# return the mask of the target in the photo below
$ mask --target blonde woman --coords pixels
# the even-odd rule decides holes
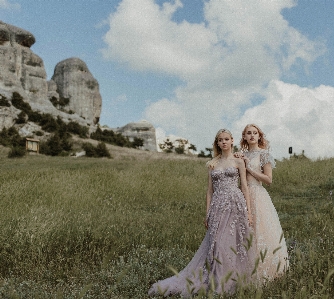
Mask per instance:
[[[273,158],[269,153],[269,143],[261,129],[256,124],[247,124],[243,131],[240,143],[242,154],[237,156],[241,156],[244,160],[247,172],[246,176],[250,197],[250,209],[253,221],[254,239],[254,245],[259,261],[256,273],[256,283],[260,285],[276,277],[284,272],[288,267],[288,259],[287,248],[278,216],[275,208],[267,191],[262,185],[262,183],[269,185],[272,183],[272,170],[275,166],[275,162]]]
[[[234,157],[232,152],[233,144],[232,134],[226,128],[217,132],[213,145],[214,158],[207,163],[208,171],[208,187],[206,197],[206,217],[205,224],[207,228],[207,232],[198,250],[188,265],[177,275],[155,283],[149,291],[149,295],[161,294],[165,296],[176,295],[187,297],[197,293],[201,290],[207,291],[212,288],[215,293],[233,293],[237,283],[248,283],[254,266],[254,255],[251,248],[251,233],[249,224],[252,220],[247,208],[250,204],[248,189],[246,179],[246,168],[243,160]],[[240,179],[241,191],[238,186]]]

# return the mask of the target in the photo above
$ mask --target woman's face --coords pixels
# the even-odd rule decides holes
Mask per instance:
[[[225,132],[223,132],[219,134],[217,140],[218,146],[222,151],[231,150],[231,149],[233,142],[233,138],[230,136],[231,135]]]
[[[245,132],[244,138],[249,145],[254,144],[258,144],[258,143],[260,136],[257,128],[253,127],[254,126],[248,126]]]

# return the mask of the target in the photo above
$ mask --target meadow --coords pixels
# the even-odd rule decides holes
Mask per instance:
[[[152,282],[172,275],[168,265],[180,270],[188,263],[204,237],[205,197],[207,185],[207,170],[204,165],[207,159],[170,154],[161,154],[109,146],[112,159],[91,158],[55,157],[39,155],[30,155],[17,159],[7,159],[8,149],[0,147],[0,298],[148,298],[147,292]],[[334,298],[334,243],[333,239],[334,221],[334,206],[330,191],[334,189],[334,159],[311,161],[302,157],[277,162],[272,185],[267,188],[278,212],[287,242],[290,259],[290,269],[283,277],[267,284],[263,289],[242,289],[231,298]],[[230,298],[224,295],[218,296],[209,294],[207,298]]]

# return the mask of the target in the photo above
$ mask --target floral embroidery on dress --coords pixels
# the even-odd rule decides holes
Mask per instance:
[[[208,290],[212,288],[211,281],[215,280],[215,293],[222,293],[224,292],[233,293],[239,276],[250,278],[254,265],[255,254],[251,251],[247,251],[244,244],[252,232],[248,225],[248,219],[246,203],[244,196],[238,186],[239,176],[239,172],[237,168],[233,167],[229,167],[225,169],[214,169],[210,171],[212,182],[213,192],[206,220],[208,224],[208,228],[205,236],[199,248],[192,259],[186,267],[176,275],[160,281],[154,284],[149,291],[150,295],[159,294],[159,289],[165,291],[163,296],[178,295],[187,298],[196,293],[201,289]],[[232,273],[229,280],[222,286],[221,281],[230,273]]]

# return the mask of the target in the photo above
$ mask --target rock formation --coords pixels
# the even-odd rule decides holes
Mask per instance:
[[[70,58],[59,62],[56,66],[51,80],[47,81],[43,60],[31,51],[30,47],[35,43],[35,37],[27,31],[0,21],[0,103],[4,98],[4,103],[0,105],[0,131],[4,127],[8,128],[14,125],[20,111],[11,105],[6,105],[6,101],[10,102],[13,92],[18,92],[25,102],[29,103],[32,109],[44,113],[49,113],[55,117],[59,116],[65,122],[74,121],[83,126],[89,126],[90,132],[95,131],[101,112],[102,101],[97,80],[93,77],[85,63],[78,58]],[[129,123],[123,127],[112,130],[126,136],[132,141],[135,137],[144,139],[143,150],[157,151],[155,128],[147,120],[135,123]],[[21,125],[15,125],[22,136],[29,136],[32,132],[41,130],[39,125],[29,122]]]
[[[46,73],[42,59],[31,51],[30,48],[35,42],[35,38],[31,33],[27,31],[0,21],[0,88],[26,94],[29,100],[34,103],[41,104],[47,99],[47,88]]]
[[[93,120],[94,124],[98,123],[101,112],[102,100],[99,90],[99,85],[96,79],[92,75],[88,69],[87,64],[78,58],[70,58],[60,62],[56,65],[52,79],[49,83],[49,93],[54,92],[54,82],[56,85],[56,90],[59,95],[59,98],[70,99],[67,108],[75,112],[81,117],[85,119]]]
[[[65,122],[74,121],[84,126],[89,126],[91,132],[96,129],[95,125],[98,121],[100,116],[102,99],[99,92],[99,88],[98,84],[89,71],[85,63],[77,58],[73,58],[65,60],[57,64],[53,78],[55,79],[47,82],[43,60],[37,55],[32,52],[30,48],[35,42],[35,37],[29,32],[20,28],[5,23],[0,21],[0,94],[10,100],[13,92],[17,92],[23,97],[24,101],[28,102],[32,109],[44,113],[49,113],[56,117],[60,116]],[[13,125],[17,116],[20,111],[12,107],[0,107],[0,131],[4,126],[9,127]],[[63,109],[57,109],[50,101],[51,97],[59,101],[61,97],[70,99],[68,106]]]
[[[114,131],[128,137],[130,141],[133,141],[135,137],[140,138],[142,138],[144,142],[142,149],[152,151],[157,151],[156,138],[156,134],[154,126],[148,122],[144,120],[142,120],[142,121],[134,123],[130,123],[122,127],[114,129],[111,129]]]

